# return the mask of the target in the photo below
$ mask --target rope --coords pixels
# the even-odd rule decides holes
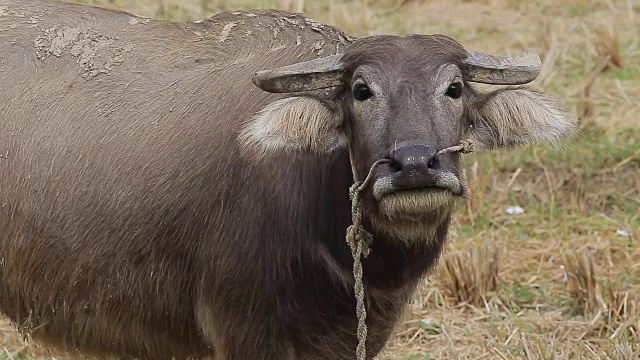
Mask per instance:
[[[365,230],[362,224],[362,212],[361,195],[364,189],[368,186],[372,179],[375,168],[382,164],[392,162],[388,159],[380,159],[372,165],[367,176],[363,182],[356,182],[350,187],[349,192],[351,201],[352,223],[347,229],[346,239],[351,249],[353,260],[354,289],[356,300],[356,313],[358,321],[357,334],[358,344],[356,350],[356,356],[357,360],[366,360],[366,339],[367,335],[366,316],[366,309],[364,301],[364,287],[362,278],[363,272],[361,256],[367,257],[371,251],[369,247],[373,241],[373,237],[369,232]],[[454,152],[469,153],[474,150],[474,143],[470,140],[461,140],[459,145],[455,145],[441,150],[435,156]]]
[[[445,148],[439,151],[436,155],[437,156],[443,154],[455,152],[459,152],[464,153],[464,154],[473,152],[475,150],[475,146],[471,139],[467,139],[465,140],[460,140],[460,141],[459,145],[456,145]]]
[[[356,352],[357,360],[365,360],[366,356],[366,339],[367,335],[366,318],[366,310],[364,302],[364,287],[362,279],[362,271],[361,255],[368,256],[370,251],[369,246],[373,240],[373,236],[365,230],[362,224],[361,192],[367,187],[372,178],[373,173],[376,167],[381,164],[391,162],[387,159],[382,159],[375,162],[372,166],[366,178],[362,183],[356,182],[350,188],[349,192],[352,203],[352,225],[347,228],[347,241],[350,247],[354,261],[353,266],[353,273],[355,281],[354,289],[356,300],[356,313],[358,321],[357,335],[358,341]]]

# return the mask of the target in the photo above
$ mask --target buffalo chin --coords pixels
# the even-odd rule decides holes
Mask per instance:
[[[460,203],[463,197],[455,195],[445,189],[433,188],[421,189],[423,190],[398,191],[385,195],[378,203],[378,214],[372,224],[378,230],[405,242],[410,243],[429,241],[433,239],[439,227],[450,218],[451,214]]]
[[[459,196],[454,195],[446,189],[430,188],[418,190],[393,192],[383,197],[379,202],[379,206],[380,212],[393,221],[411,222],[412,221],[424,221],[426,217],[433,221],[433,216],[443,212],[450,213],[456,206],[459,201]]]

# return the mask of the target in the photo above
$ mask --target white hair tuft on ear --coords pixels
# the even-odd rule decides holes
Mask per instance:
[[[560,144],[567,140],[576,130],[576,119],[564,110],[555,102],[537,91],[525,88],[509,88],[498,90],[485,96],[486,97],[472,113],[474,127],[471,134],[474,139],[489,147],[494,148],[541,143],[555,145]]]
[[[239,135],[239,140],[243,149],[257,151],[260,156],[268,156],[283,151],[308,151],[318,153],[325,153],[347,146],[347,136],[341,131],[342,121],[342,115],[334,112],[321,101],[310,97],[288,97],[270,103],[244,124]]]

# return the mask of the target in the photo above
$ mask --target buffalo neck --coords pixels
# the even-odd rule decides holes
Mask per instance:
[[[297,229],[303,229],[301,233],[290,235],[305,243],[301,245],[292,240],[300,248],[311,248],[309,242],[316,242],[328,252],[331,262],[338,265],[342,274],[352,280],[353,260],[350,249],[346,241],[346,229],[351,223],[351,203],[349,197],[349,187],[354,183],[347,151],[340,151],[329,155],[314,157],[306,157],[290,161],[290,166],[284,170],[286,176],[274,175],[273,179],[287,179],[291,181],[275,195],[287,222],[299,222]],[[404,289],[412,286],[432,267],[440,253],[446,236],[449,221],[447,220],[438,229],[433,239],[424,239],[412,245],[384,234],[373,231],[366,220],[364,226],[374,237],[371,252],[363,261],[365,286],[376,291],[386,292]]]

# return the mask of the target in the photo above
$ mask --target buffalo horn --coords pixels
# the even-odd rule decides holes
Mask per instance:
[[[276,93],[284,93],[308,91],[326,88],[340,85],[344,71],[341,62],[341,54],[324,57],[304,62],[298,63],[274,69],[259,71],[253,76],[252,80],[255,85],[264,91]]]
[[[465,67],[465,81],[498,85],[515,85],[528,83],[534,80],[539,75],[541,68],[541,60],[534,50],[529,49],[527,53],[520,57],[510,57],[493,55],[471,50],[467,50],[467,58],[463,60]]]

